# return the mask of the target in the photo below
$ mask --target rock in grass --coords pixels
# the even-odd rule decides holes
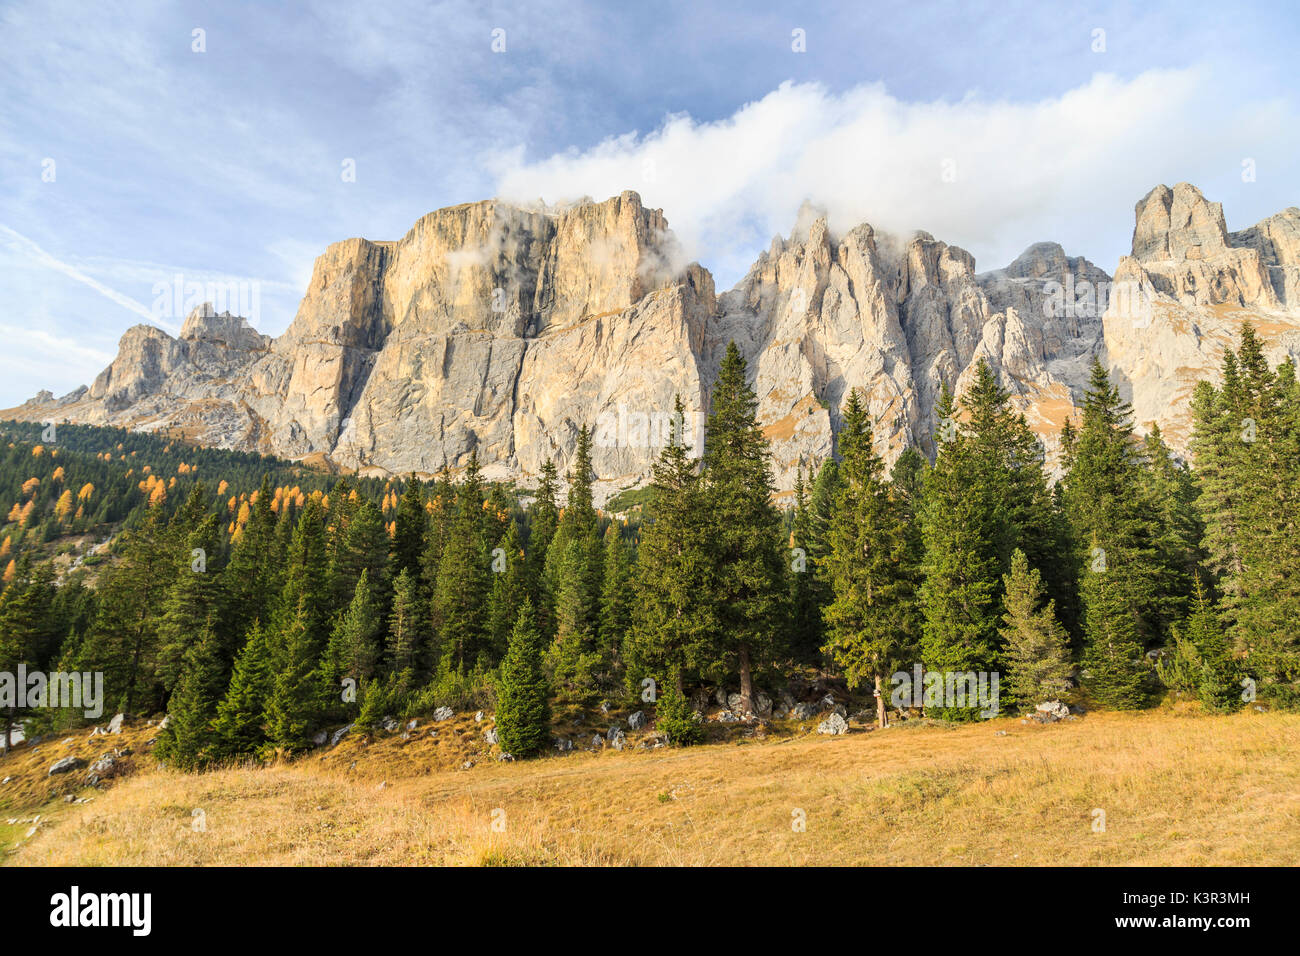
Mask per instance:
[[[819,724],[817,730],[819,734],[830,735],[842,735],[848,733],[848,724],[844,717],[837,713],[832,713],[830,717],[823,721]]]
[[[114,768],[116,761],[112,756],[103,756],[90,767],[91,772],[95,774],[100,775],[107,773]]]
[[[68,756],[57,761],[49,768],[48,775],[52,775],[66,773],[79,769],[86,766],[86,761],[80,758],[73,756]]]
[[[1070,709],[1065,704],[1058,700],[1053,700],[1037,704],[1035,709],[1038,713],[1047,715],[1050,720],[1058,720],[1066,718],[1070,715]]]

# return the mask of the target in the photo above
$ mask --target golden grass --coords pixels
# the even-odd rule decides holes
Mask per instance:
[[[1007,719],[953,729],[904,726],[840,738],[805,737],[747,746],[720,744],[685,750],[588,754],[509,764],[490,762],[468,770],[434,770],[378,760],[353,764],[311,758],[266,768],[236,768],[192,776],[163,770],[144,771],[85,805],[74,805],[9,859],[11,865],[667,864],[676,865],[755,864],[1067,864],[1243,865],[1300,863],[1300,716],[1249,712],[1226,718],[1165,712],[1090,715],[1082,720],[1044,726]],[[1106,832],[1093,832],[1094,808],[1106,811]],[[206,830],[194,830],[193,809],[203,810]],[[791,827],[797,810],[807,818],[804,833]]]

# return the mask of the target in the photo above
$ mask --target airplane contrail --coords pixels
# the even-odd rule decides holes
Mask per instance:
[[[54,257],[33,241],[5,225],[0,224],[0,231],[12,238],[39,263],[61,273],[91,288],[111,301],[174,333],[178,333],[180,329],[172,323],[162,320],[143,304],[101,283],[75,267]]]

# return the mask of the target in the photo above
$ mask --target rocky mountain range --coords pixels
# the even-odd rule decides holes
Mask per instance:
[[[924,232],[899,238],[863,225],[833,236],[825,218],[806,208],[790,238],[776,238],[733,289],[719,294],[707,269],[684,261],[661,210],[646,209],[632,191],[603,201],[527,209],[493,200],[450,207],[425,215],[398,241],[351,239],[331,245],[319,258],[295,319],[278,339],[258,333],[242,318],[201,306],[187,316],[178,338],[147,324],[126,331],[115,360],[92,383],[58,399],[46,391],[0,417],[171,430],[198,444],[271,453],[372,475],[462,469],[475,449],[487,477],[531,482],[549,456],[564,470],[582,424],[595,428],[594,464],[601,498],[644,482],[666,436],[675,395],[686,405],[688,440],[698,440],[721,355],[733,339],[747,358],[780,489],[833,452],[841,400],[855,386],[868,395],[879,450],[890,462],[910,443],[932,453],[936,406],[943,381],[961,391],[979,358],[986,359],[1053,454],[1061,425],[1081,401],[1092,355],[1099,355],[1133,405],[1140,430],[1158,423],[1175,448],[1184,448],[1190,428],[1187,400],[1197,379],[1217,376],[1222,354],[1244,321],[1255,323],[1274,360],[1300,355],[1300,209],[1292,207],[1240,232],[1228,233],[1221,206],[1185,183],[1156,187],[1137,203],[1131,254],[1122,258],[1113,275],[1049,242],[1037,243],[1005,268],[977,274],[973,256]]]

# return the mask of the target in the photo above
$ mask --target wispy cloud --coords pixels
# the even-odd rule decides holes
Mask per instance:
[[[42,329],[22,328],[7,324],[0,324],[0,336],[6,344],[6,349],[0,352],[0,366],[16,366],[37,357],[53,362],[70,362],[99,369],[109,364],[113,358],[113,354],[90,346],[72,337],[58,335]]]
[[[114,303],[152,322],[158,322],[170,331],[179,332],[178,327],[154,316],[148,307],[100,282],[78,268],[51,255],[33,241],[5,225],[0,224],[0,233],[8,238],[12,244],[40,265],[60,273],[88,287]]]

